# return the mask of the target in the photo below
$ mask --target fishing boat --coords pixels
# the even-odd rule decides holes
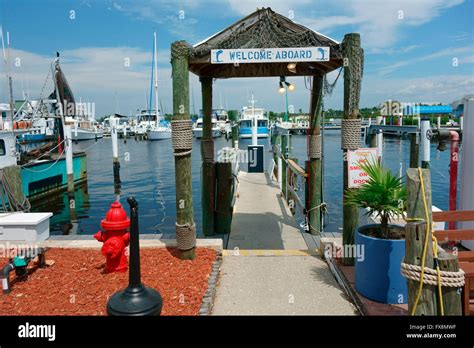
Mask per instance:
[[[153,126],[150,126],[147,130],[147,134],[148,140],[163,140],[171,138],[171,128],[169,123],[161,118],[158,108],[158,78],[157,71],[158,73],[157,62],[157,53],[156,36],[156,32],[154,32],[153,54],[152,63],[152,84],[154,81],[155,97],[155,101],[156,105],[155,110],[155,119],[156,121]],[[152,88],[150,88],[150,105],[149,110],[153,109],[152,108]]]
[[[19,149],[16,143],[16,133],[9,130],[2,130],[0,133],[0,169],[4,170],[6,167],[19,168],[21,177],[21,189],[25,197],[31,200],[38,199],[51,192],[68,188],[67,187],[66,156],[61,152],[55,152],[56,149],[50,145],[44,147],[20,154]],[[78,152],[73,154],[73,174],[75,183],[80,183],[86,181],[87,177],[87,160],[85,152]]]
[[[269,137],[269,121],[267,117],[265,117],[263,108],[255,108],[253,104],[252,106],[246,107],[242,109],[238,123],[239,123],[239,138],[245,139],[252,138],[252,121],[255,117],[257,124],[257,138],[265,138]]]
[[[197,139],[202,138],[203,132],[203,118],[199,117],[196,122],[193,129],[193,134]],[[213,118],[212,119],[211,121],[212,125],[212,136],[213,138],[221,136],[221,130],[219,126],[217,124],[217,119]]]
[[[212,109],[212,114],[215,118],[217,122],[217,125],[220,129],[222,134],[224,134],[228,131],[230,127],[230,123],[228,118],[228,114],[226,110],[222,107],[217,109]]]

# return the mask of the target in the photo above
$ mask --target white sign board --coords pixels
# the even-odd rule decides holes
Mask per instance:
[[[269,48],[239,49],[211,49],[211,64],[233,64],[256,63],[301,62],[305,62],[330,61],[330,47],[299,47],[297,48]]]
[[[347,153],[348,165],[348,180],[349,178],[348,187],[351,188],[357,188],[361,186],[368,181],[368,177],[366,172],[361,169],[360,165],[361,163],[374,162],[377,158],[377,148],[361,148],[353,151],[349,150]]]

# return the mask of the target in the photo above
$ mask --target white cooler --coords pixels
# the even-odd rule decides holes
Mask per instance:
[[[9,241],[41,241],[49,238],[50,232],[50,226],[49,219],[53,214],[49,212],[47,213],[28,213],[18,212],[16,213],[0,213],[0,240]]]

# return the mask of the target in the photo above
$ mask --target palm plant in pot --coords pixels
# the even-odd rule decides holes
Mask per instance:
[[[356,250],[360,250],[361,255],[357,255],[355,262],[355,284],[357,292],[370,299],[384,303],[406,303],[407,295],[406,282],[400,273],[400,265],[405,253],[404,227],[390,224],[393,219],[403,217],[406,203],[406,191],[403,181],[382,165],[380,161],[373,161],[359,164],[361,168],[368,174],[368,181],[359,188],[346,192],[346,204],[352,204],[367,210],[367,215],[379,219],[381,223],[360,226],[355,235]]]

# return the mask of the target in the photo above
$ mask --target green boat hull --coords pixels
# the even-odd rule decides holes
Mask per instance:
[[[66,161],[64,157],[55,162],[57,160],[51,160],[43,162],[29,164],[21,168],[22,188],[24,195],[30,199],[35,199],[51,193],[67,189],[67,182]],[[85,153],[76,153],[73,158],[73,176],[75,184],[87,180],[87,158]]]

